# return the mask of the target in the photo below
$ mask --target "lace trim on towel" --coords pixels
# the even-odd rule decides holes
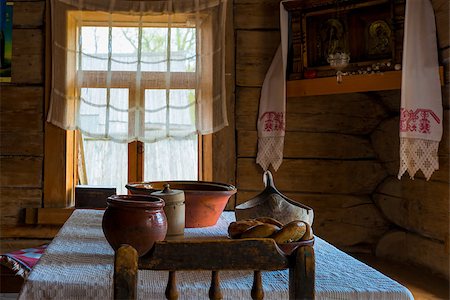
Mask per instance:
[[[271,163],[276,172],[281,164],[283,159],[284,137],[282,136],[280,137],[260,137],[258,140],[258,151],[257,158],[256,162],[262,166],[263,170],[267,170]]]
[[[422,139],[404,138],[400,138],[400,167],[398,175],[399,180],[406,170],[412,179],[413,179],[416,172],[421,169],[427,180],[429,180],[434,171],[439,169],[438,156],[438,149],[439,143],[438,141],[434,141]]]

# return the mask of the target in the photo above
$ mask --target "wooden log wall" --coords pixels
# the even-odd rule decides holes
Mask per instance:
[[[0,88],[0,237],[0,252],[38,245],[48,241],[49,235],[40,229],[24,226],[25,207],[42,207],[42,182],[44,142],[44,51],[45,30],[44,26],[45,12],[45,1],[14,1],[13,10],[13,38],[11,83],[1,83]]]
[[[314,232],[342,249],[352,252],[373,252],[380,256],[419,264],[448,277],[449,211],[449,127],[449,84],[448,1],[434,0],[433,5],[436,12],[440,53],[440,63],[445,66],[444,107],[444,135],[439,151],[441,169],[427,183],[420,173],[413,182],[406,174],[401,180],[396,179],[399,163],[398,119],[400,103],[400,90],[291,98],[287,100],[286,134],[283,164],[274,175],[275,185],[289,197],[313,207],[315,211]],[[237,142],[237,205],[253,197],[263,189],[262,170],[256,163],[257,143],[256,122],[261,88],[264,77],[280,40],[279,29],[279,0],[234,0],[234,19],[236,42],[236,120]],[[402,251],[407,251],[406,255],[398,255]]]
[[[449,32],[449,2],[445,0],[432,0],[436,18],[440,65],[444,65],[444,84],[442,90],[444,113],[443,122],[444,130],[438,153],[440,169],[432,175],[430,181],[426,181],[421,171],[416,175],[414,180],[410,180],[406,173],[400,181],[396,177],[398,172],[399,162],[396,151],[399,145],[399,137],[394,132],[398,125],[398,106],[391,106],[396,114],[383,121],[372,136],[372,142],[375,148],[380,155],[380,160],[390,175],[379,186],[373,196],[375,201],[382,211],[384,216],[396,226],[377,243],[376,254],[380,256],[422,265],[449,278],[449,195],[450,191],[449,168],[449,138],[450,108],[449,91],[450,87],[449,72],[450,55]]]

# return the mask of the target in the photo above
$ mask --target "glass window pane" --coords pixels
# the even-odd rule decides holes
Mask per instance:
[[[129,124],[128,118],[129,116],[128,110],[129,106],[129,98],[128,100],[129,93],[128,89],[124,88],[110,88],[110,102],[109,121],[109,125],[108,132],[113,138],[123,140],[128,140]]]
[[[109,27],[100,27],[82,26],[81,29],[80,39],[81,61],[81,70],[108,70],[108,43]]]
[[[103,88],[82,88],[80,91],[80,111],[79,116],[80,120],[79,124],[82,131],[87,132],[91,135],[102,136],[105,134],[106,115],[106,109],[107,89]]]
[[[144,181],[171,180],[198,180],[198,136],[195,134],[183,140],[167,139],[152,143],[145,143],[144,162]]]
[[[161,138],[166,136],[166,110],[167,112],[166,103],[166,90],[156,89],[153,90],[147,89],[145,91],[145,136],[149,139],[156,139]]]
[[[87,178],[87,184],[92,185],[111,186],[116,187],[118,194],[127,194],[125,184],[127,183],[128,167],[128,145],[125,143],[118,143],[106,140],[98,140],[87,137],[83,135],[83,144]]]
[[[112,55],[111,70],[116,71],[137,71],[138,49],[139,44],[138,41],[138,27],[112,27]]]
[[[142,43],[141,66],[141,71],[163,72],[167,70],[167,38],[168,28],[143,28],[142,33]]]
[[[195,28],[171,28],[171,53],[170,51],[171,58],[171,71],[176,72],[196,72],[196,32]]]
[[[184,130],[190,131],[195,130],[195,89],[178,89],[176,90],[170,90],[170,100],[169,117],[171,126],[171,130]]]

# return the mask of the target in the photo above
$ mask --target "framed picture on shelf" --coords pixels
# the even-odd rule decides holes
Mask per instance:
[[[394,69],[395,64],[401,62],[401,39],[403,24],[404,4],[399,1],[385,0],[364,1],[352,0],[307,0],[286,2],[285,7],[290,13],[290,47],[289,78],[296,79],[334,76],[336,72],[333,58],[344,56],[347,60],[343,66],[343,72],[376,72]]]

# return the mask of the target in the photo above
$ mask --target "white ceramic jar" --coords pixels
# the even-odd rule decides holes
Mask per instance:
[[[164,209],[167,219],[168,227],[167,231],[166,240],[182,239],[184,237],[185,219],[185,196],[183,190],[174,190],[170,189],[170,185],[166,183],[162,191],[157,191],[150,194],[163,199],[165,203]]]

